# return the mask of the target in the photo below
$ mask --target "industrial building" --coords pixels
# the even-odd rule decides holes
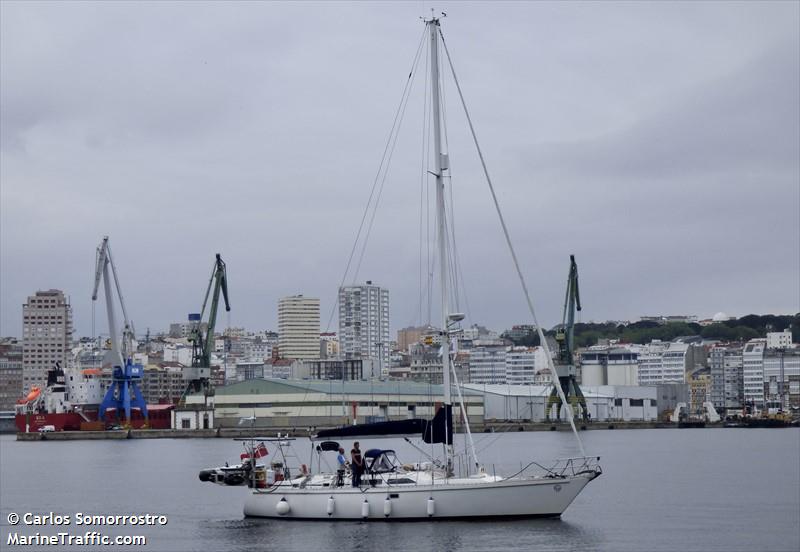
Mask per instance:
[[[639,367],[638,352],[626,347],[616,346],[594,346],[580,352],[580,362],[582,370],[582,385],[587,386],[633,386],[638,385],[639,377],[638,371]]]
[[[626,386],[580,386],[587,404],[591,420],[602,421],[654,421],[658,419],[656,387]],[[545,405],[553,387],[546,385],[466,384],[465,389],[483,394],[486,421],[525,421],[540,422],[546,419]]]
[[[432,418],[443,394],[442,386],[412,382],[352,381],[316,381],[264,379],[245,381],[218,388],[214,398],[214,424],[218,427],[240,426],[242,418],[255,417],[255,427],[305,428],[377,421],[406,419],[419,417]],[[483,396],[480,392],[465,390],[463,394],[470,423],[482,423],[484,416]],[[187,396],[186,409],[203,405],[206,398],[201,394]]]

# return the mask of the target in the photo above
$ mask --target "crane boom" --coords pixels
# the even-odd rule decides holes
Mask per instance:
[[[201,321],[205,313],[206,307],[209,306],[209,316],[205,334],[199,326],[195,331],[196,338],[192,366],[201,367],[210,366],[210,360],[214,345],[214,338],[220,291],[222,292],[225,303],[226,312],[231,311],[228,296],[226,265],[222,259],[220,254],[216,254],[216,259],[209,282],[201,311]],[[209,295],[213,295],[210,306],[208,304]]]
[[[561,324],[557,329],[555,337],[558,347],[558,358],[555,366],[559,383],[564,392],[567,399],[577,409],[584,420],[588,419],[588,410],[585,399],[576,380],[574,360],[575,350],[574,335],[575,313],[581,310],[578,276],[578,270],[574,255],[570,255],[570,263]],[[550,420],[550,412],[553,405],[557,405],[556,418],[560,419],[562,402],[554,386],[547,403],[546,410],[546,419]]]
[[[575,315],[576,311],[581,311],[578,277],[578,270],[574,255],[570,255],[570,263],[564,307],[562,318],[563,329],[565,333],[564,345],[561,349],[561,361],[566,364],[572,364],[575,350],[574,343],[574,333]]]
[[[133,325],[128,316],[117,271],[112,255],[108,236],[105,236],[96,251],[96,262],[94,286],[92,296],[93,301],[97,300],[99,288],[102,279],[108,319],[108,325],[111,342],[112,351],[119,360],[121,366],[133,354],[133,343],[135,336]],[[121,342],[117,330],[116,316],[111,285],[112,275],[115,289],[119,300],[123,315],[123,324]],[[112,270],[109,274],[109,265]]]
[[[95,277],[92,298],[93,302],[97,300],[100,283],[102,279],[106,306],[113,362],[112,371],[112,383],[106,393],[100,406],[99,415],[102,420],[107,409],[111,407],[116,408],[117,419],[123,410],[127,421],[131,421],[131,408],[139,408],[144,418],[147,419],[147,408],[138,386],[143,374],[143,366],[132,363],[135,335],[132,324],[128,317],[117,272],[111,252],[108,236],[105,236],[96,251]],[[112,291],[112,277],[123,315],[123,324],[121,340],[119,339]]]
[[[224,299],[226,312],[231,311],[228,294],[226,264],[221,258],[221,254],[217,254],[201,309],[200,319],[193,328],[189,339],[192,343],[193,349],[191,367],[184,370],[184,379],[188,382],[182,401],[188,393],[203,391],[206,396],[212,395],[213,391],[209,382],[211,374],[211,356],[214,349],[214,339],[219,300],[221,292]],[[202,323],[208,306],[208,320],[204,328]]]

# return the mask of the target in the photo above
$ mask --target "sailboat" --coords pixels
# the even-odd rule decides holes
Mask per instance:
[[[443,403],[432,420],[408,420],[373,423],[322,431],[313,437],[312,467],[289,468],[291,438],[270,440],[277,449],[269,467],[255,464],[255,454],[247,453],[242,469],[248,475],[250,491],[244,506],[244,516],[292,519],[364,520],[462,519],[524,517],[559,517],[588,484],[602,473],[598,457],[587,456],[575,427],[571,407],[564,395],[540,326],[536,324],[549,361],[555,387],[564,405],[582,456],[544,464],[532,460],[516,473],[504,476],[488,472],[478,460],[451,357],[450,336],[464,315],[449,309],[447,231],[445,219],[445,181],[449,179],[448,157],[442,146],[440,55],[443,50],[450,59],[441,29],[440,18],[433,16],[424,20],[427,32],[422,39],[429,41],[432,124],[433,128],[433,173],[436,185],[438,259],[441,303],[441,352],[443,367]],[[353,487],[351,475],[344,470],[334,473],[314,473],[313,458],[316,451],[318,467],[324,454],[334,454],[340,448],[336,439],[363,436],[409,435],[416,434],[425,442],[442,444],[444,460],[431,457],[429,462],[402,465],[393,450],[371,449],[364,452],[365,469],[360,485]],[[471,123],[465,106],[468,121],[533,320],[536,316]],[[453,442],[453,393],[454,389],[465,432],[465,462],[457,462]],[[458,92],[463,104],[460,86],[452,71]],[[250,440],[251,446],[263,438]]]

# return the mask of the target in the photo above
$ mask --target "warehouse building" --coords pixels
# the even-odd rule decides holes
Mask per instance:
[[[243,418],[255,417],[254,426],[265,428],[274,427],[287,428],[329,427],[337,425],[417,418],[432,418],[438,405],[442,402],[443,386],[415,382],[383,381],[316,381],[269,379],[257,379],[237,383],[218,388],[214,397],[214,427],[238,426]],[[464,390],[463,394],[470,423],[482,423],[484,417],[483,396],[480,392]],[[203,395],[193,395],[186,398],[187,407],[203,404]],[[457,423],[460,415],[456,413],[453,418]]]

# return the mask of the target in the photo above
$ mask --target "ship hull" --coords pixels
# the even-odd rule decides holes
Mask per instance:
[[[28,432],[37,432],[43,427],[52,425],[55,431],[78,431],[87,425],[95,425],[98,421],[98,411],[86,409],[79,413],[75,412],[55,413],[18,413],[15,417],[16,430],[21,433]],[[132,410],[131,415],[131,420],[124,424],[136,430],[146,427],[152,429],[171,429],[171,413],[160,405],[151,405],[149,419],[145,419],[138,410]],[[115,416],[114,410],[109,410],[102,422],[102,430],[106,425],[122,423]]]
[[[52,425],[55,431],[75,431],[80,430],[83,422],[97,420],[97,411],[92,412],[84,412],[88,420],[77,413],[72,412],[62,413],[45,413],[17,414],[15,417],[15,424],[18,432],[26,432],[26,427],[28,432],[37,432],[43,427]]]
[[[560,479],[509,480],[471,485],[453,485],[443,484],[380,488],[301,489],[290,485],[279,485],[264,491],[254,491],[245,502],[244,515],[250,517],[332,520],[400,520],[556,517],[561,515],[594,476],[587,474]]]

